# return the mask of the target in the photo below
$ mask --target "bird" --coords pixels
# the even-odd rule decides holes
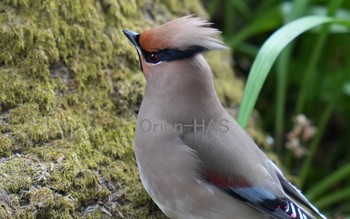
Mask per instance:
[[[167,217],[174,219],[256,219],[270,218],[281,219],[297,219],[326,218],[316,207],[312,205],[299,189],[289,182],[277,165],[269,159],[222,105],[215,90],[211,68],[203,56],[204,52],[226,49],[225,44],[217,37],[221,32],[213,27],[206,19],[192,15],[186,15],[140,33],[129,30],[122,31],[136,48],[141,68],[146,81],[144,96],[138,112],[134,138],[135,155],[142,185],[155,203]]]

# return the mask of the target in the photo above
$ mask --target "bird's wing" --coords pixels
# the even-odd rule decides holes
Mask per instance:
[[[302,208],[288,196],[285,191],[293,190],[278,169],[256,145],[239,125],[233,120],[229,125],[227,132],[223,132],[218,129],[212,129],[205,133],[201,133],[195,132],[187,134],[184,139],[184,143],[195,151],[201,164],[200,171],[204,179],[209,183],[217,187],[233,197],[241,199],[244,202],[277,219],[299,219],[307,219],[316,218]],[[289,192],[290,196],[294,198],[293,192]],[[306,197],[302,204],[307,203]],[[304,199],[300,198],[298,200]],[[312,204],[306,206],[308,207]]]
[[[226,116],[228,121],[227,126],[227,132],[224,132],[215,126],[213,126],[206,133],[193,132],[186,134],[184,138],[184,143],[194,150],[201,164],[200,171],[203,178],[209,183],[217,187],[228,194],[239,199],[257,209],[277,219],[310,219],[315,217],[309,213],[294,201],[294,199],[322,216],[307,200],[299,191],[286,180],[282,173],[267,157],[257,146],[243,129],[233,120]]]
[[[261,187],[244,187],[240,185],[226,183],[221,179],[219,182],[217,178],[213,179],[206,177],[207,181],[232,196],[241,200],[251,206],[277,219],[313,219],[315,218],[306,211],[287,196],[283,197],[279,197],[269,190]]]

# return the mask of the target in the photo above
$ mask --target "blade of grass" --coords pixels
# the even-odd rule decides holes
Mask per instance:
[[[225,16],[224,23],[224,31],[226,35],[232,35],[234,34],[235,26],[235,21],[236,11],[234,7],[232,6],[230,1],[225,1],[223,2],[224,6],[224,18]]]
[[[317,82],[317,78],[316,72],[315,70],[318,62],[321,56],[323,48],[327,38],[328,38],[328,34],[329,24],[326,24],[322,29],[322,31],[316,41],[316,44],[311,54],[310,60],[307,62],[307,66],[305,71],[305,75],[303,80],[297,101],[296,108],[296,113],[300,113],[304,110],[304,106],[307,100],[311,98],[311,94],[313,93],[315,79]]]
[[[312,141],[311,144],[308,154],[301,168],[300,173],[298,184],[299,188],[302,188],[306,179],[314,157],[317,151],[318,147],[327,125],[331,115],[336,105],[340,91],[338,91],[338,92],[332,100],[328,105],[322,114],[320,121],[317,127],[318,127],[317,132],[315,137]]]
[[[303,79],[301,88],[297,102],[296,112],[300,114],[303,110],[306,101],[308,97],[310,98],[309,94],[315,93],[309,91],[314,89],[315,82],[317,81],[316,75],[316,71],[315,70],[321,56],[324,45],[327,39],[329,30],[330,24],[326,24],[322,29],[322,30],[311,53],[310,62],[309,60],[308,64],[306,68],[304,81]],[[330,1],[328,6],[329,10],[328,14],[329,16],[333,16],[342,3],[344,1],[342,0],[333,0],[335,1]]]
[[[278,30],[267,40],[259,51],[250,71],[247,82],[245,87],[242,101],[237,120],[241,126],[245,128],[252,111],[256,102],[258,96],[269,72],[277,57],[284,48],[294,39],[298,36],[306,31],[319,25],[337,21],[329,17],[317,16],[308,16],[296,20],[284,26]]]
[[[232,5],[236,8],[238,12],[242,14],[245,18],[249,18],[252,14],[252,12],[249,7],[246,3],[246,1],[240,0],[230,0],[231,4]]]
[[[288,73],[291,56],[291,52],[293,47],[292,42],[282,53],[280,57],[278,58],[277,63],[276,74],[277,72],[276,101],[275,126],[275,135],[276,143],[275,143],[277,151],[278,156],[281,156],[283,139],[284,131],[285,109],[286,98],[288,79]],[[283,162],[285,167],[289,167],[292,166],[285,161],[291,161],[290,158]]]
[[[341,203],[345,200],[349,199],[350,197],[350,188],[348,188],[343,190],[331,193],[329,193],[329,195],[320,200],[315,202],[315,205],[319,207],[319,208],[323,208],[330,207],[333,205],[338,204],[336,203]]]
[[[275,18],[281,17],[280,8],[281,7],[274,7],[265,13],[257,19],[255,20],[242,30],[237,33],[232,35],[234,37],[227,39],[226,43],[233,49],[248,38],[254,35],[272,30],[276,28],[281,25],[281,19],[277,19]]]
[[[238,51],[248,55],[252,57],[252,58],[256,57],[257,54],[259,50],[259,48],[254,45],[248,43],[244,43],[244,42],[237,45],[236,51]]]
[[[280,0],[263,0],[265,1],[260,1],[260,3],[256,9],[256,11],[255,15],[258,14],[264,13],[264,12],[268,11],[271,7],[272,6],[276,4],[280,4]]]
[[[310,200],[314,200],[321,195],[325,193],[326,193],[328,194],[327,190],[334,185],[344,179],[349,177],[350,175],[350,163],[349,163],[337,170],[333,173],[317,184],[312,187],[306,194],[307,196]]]
[[[326,24],[322,29],[321,33],[318,37],[312,51],[310,60],[307,63],[307,67],[305,73],[305,77],[302,81],[301,91],[299,97],[297,101],[296,113],[299,114],[303,111],[303,107],[306,97],[312,86],[310,84],[312,83],[315,76],[315,69],[321,55],[321,52],[323,48],[328,35],[329,28],[330,24]],[[343,0],[336,0],[332,1],[328,4],[328,15],[333,16]],[[285,165],[286,169],[291,169],[292,165],[293,158],[291,150],[286,152],[284,157]],[[276,130],[276,134],[281,132],[284,130]],[[283,115],[278,116],[284,118],[284,112]],[[306,5],[304,5],[304,10],[306,9]],[[277,95],[282,92],[278,91]],[[280,108],[278,112],[282,111]],[[301,9],[299,4],[299,10]],[[276,104],[282,104],[281,102]],[[278,105],[277,107],[283,107]],[[280,142],[280,140],[278,141],[275,142]],[[280,121],[276,121],[276,123],[278,122]],[[277,129],[277,124],[276,127]]]
[[[290,14],[289,14],[287,19],[290,21],[295,19],[303,15],[306,10],[306,9],[309,4],[310,0],[295,0],[293,3],[293,8]]]
[[[210,1],[210,2],[208,6],[208,10],[207,10],[210,17],[213,18],[213,15],[214,17],[216,11],[217,11],[220,4],[220,0],[214,0]]]
[[[323,27],[321,32],[317,40],[311,55],[310,61],[308,63],[305,74],[305,78],[302,82],[300,93],[297,102],[296,112],[298,113],[302,112],[305,102],[309,93],[315,93],[312,91],[315,87],[315,82],[317,81],[316,74],[316,67],[319,60],[321,56],[324,45],[328,36],[330,22]],[[301,166],[299,185],[301,189],[305,181],[318,148],[318,146],[332,112],[335,106],[335,102],[338,98],[334,98],[326,110],[321,118],[320,125],[317,133],[315,138],[312,142],[310,148],[310,152]],[[343,0],[335,0],[330,2],[328,6],[329,10],[329,15],[333,16],[342,3]],[[339,93],[341,91],[336,91]]]
[[[281,54],[277,61],[277,78],[276,95],[276,99],[275,130],[275,134],[277,154],[281,156],[282,147],[284,130],[285,106],[286,102],[286,97],[288,82],[288,75],[291,57],[292,52],[294,47],[294,43],[291,43]],[[306,12],[306,8],[309,4],[309,0],[294,0],[291,4],[292,8],[289,14],[287,14],[285,19],[287,23],[301,16]],[[288,159],[284,159],[284,167],[290,168],[292,160],[291,152],[287,151],[286,155]],[[282,4],[282,12],[283,10],[283,2]]]

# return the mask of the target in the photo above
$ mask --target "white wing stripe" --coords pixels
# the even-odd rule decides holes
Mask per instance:
[[[303,216],[300,210],[300,208],[297,208],[298,212],[298,213],[300,216],[301,219]]]
[[[296,215],[294,204],[291,202],[291,206],[293,214]]]

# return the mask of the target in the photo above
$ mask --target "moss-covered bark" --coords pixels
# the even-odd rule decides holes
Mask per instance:
[[[2,218],[163,218],[162,214],[150,213],[149,200],[140,183],[133,153],[133,139],[136,111],[141,99],[145,82],[139,68],[135,50],[122,33],[123,29],[141,30],[176,17],[192,13],[202,16],[206,15],[199,1],[173,0],[160,1],[124,0],[1,0],[0,5],[0,213]],[[229,106],[241,99],[242,83],[234,79],[229,51],[208,53],[216,78],[216,83],[221,99]]]

